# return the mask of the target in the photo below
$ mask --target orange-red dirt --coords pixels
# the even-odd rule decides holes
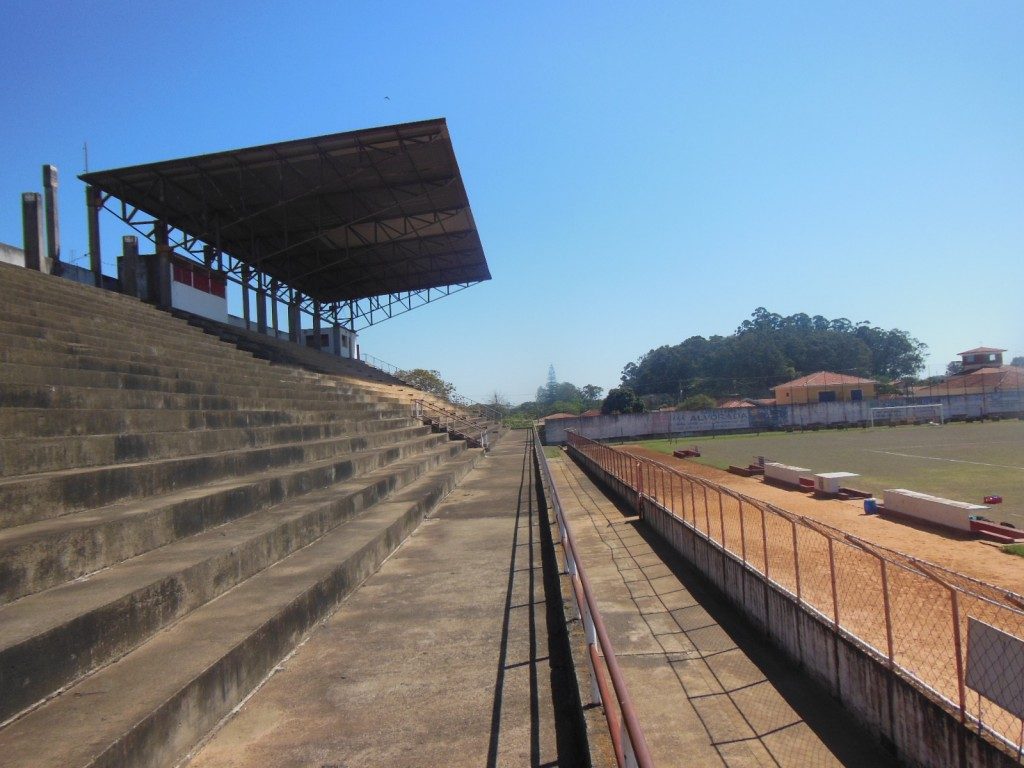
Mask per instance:
[[[626,445],[622,449],[639,456],[646,457],[685,473],[710,480],[748,496],[766,501],[785,510],[817,520],[876,544],[908,554],[1017,593],[1024,593],[1024,558],[1004,554],[998,546],[976,539],[961,537],[955,533],[884,518],[880,515],[864,515],[862,502],[818,499],[805,492],[783,489],[764,483],[758,477],[744,478],[715,468],[676,458],[634,445]]]
[[[967,661],[967,618],[976,618],[1016,636],[1024,638],[1024,616],[1016,599],[972,584],[967,591],[952,589],[896,556],[881,557],[843,538],[793,523],[783,515],[667,473],[642,470],[643,492],[763,573],[844,632],[904,669],[932,690],[940,693],[955,709],[961,700],[967,713],[977,716],[982,710],[977,694],[959,687],[959,671]],[[873,543],[1020,594],[1024,581],[1024,559],[1002,553],[997,547],[944,532],[864,514],[862,503],[814,499],[805,493],[772,487],[755,478],[745,478],[634,446],[622,446],[625,451],[717,485],[785,511],[818,521]],[[1014,744],[1020,739],[1022,721],[988,701],[983,707],[985,724]],[[1003,660],[985,660],[999,668]]]

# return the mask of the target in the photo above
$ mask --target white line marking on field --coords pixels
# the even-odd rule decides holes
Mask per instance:
[[[990,467],[1011,469],[1024,471],[1024,467],[1009,465],[1005,465],[965,460],[937,457],[888,451],[865,449],[869,452],[877,453],[896,456],[930,460],[977,465]]]

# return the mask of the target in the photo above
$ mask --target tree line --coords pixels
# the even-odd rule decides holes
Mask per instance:
[[[729,397],[771,397],[771,387],[813,372],[824,370],[877,379],[884,383],[915,376],[922,369],[927,346],[902,329],[880,329],[867,321],[853,323],[845,318],[832,319],[800,313],[784,317],[759,306],[730,336],[693,336],[675,345],[665,345],[649,351],[623,368],[620,389],[635,392],[651,405],[676,404],[697,396],[719,399]]]

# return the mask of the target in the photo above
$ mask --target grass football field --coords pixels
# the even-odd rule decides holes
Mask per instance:
[[[778,432],[642,442],[645,447],[670,454],[677,448],[698,445],[702,455],[695,461],[724,469],[731,465],[747,466],[762,455],[767,460],[808,468],[813,472],[847,471],[857,473],[861,476],[851,479],[850,485],[874,493],[879,499],[886,488],[904,488],[957,500],[981,504],[985,495],[1002,495],[1004,503],[993,507],[987,516],[998,521],[1008,521],[1024,528],[1024,420],[978,423],[950,423],[940,426],[907,426],[792,433]]]

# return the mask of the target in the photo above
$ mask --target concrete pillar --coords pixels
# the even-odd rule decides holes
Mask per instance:
[[[276,279],[272,279],[270,284],[271,298],[271,321],[274,338],[277,338],[279,328],[278,307],[278,298],[279,284]]]
[[[120,261],[119,279],[122,293],[135,297],[139,297],[138,284],[138,241],[136,236],[127,235],[122,237],[122,257]]]
[[[93,273],[94,284],[98,287],[102,287],[102,269],[99,222],[99,213],[102,206],[101,191],[91,186],[86,186],[86,193],[88,233],[90,259],[90,268]]]
[[[23,241],[25,268],[46,272],[42,254],[44,246],[43,214],[41,197],[40,193],[28,192],[22,194]]]
[[[58,175],[56,167],[52,165],[43,165],[43,174],[46,230],[48,247],[47,254],[50,260],[50,273],[55,274],[61,273],[61,251],[58,204]]]
[[[249,293],[250,271],[249,264],[241,264],[242,286],[242,300],[243,318],[246,330],[251,330],[250,317],[250,300]]]
[[[156,245],[156,285],[151,288],[151,295],[156,298],[158,306],[164,309],[170,309],[172,305],[171,292],[170,255],[171,251],[169,240],[168,226],[166,222],[157,220],[154,224],[154,238]]]
[[[300,310],[301,296],[299,292],[292,290],[291,300],[288,307],[289,340],[294,343],[301,343],[301,314]]]
[[[267,295],[263,288],[263,276],[257,273],[257,286],[256,294],[257,304],[256,308],[257,322],[257,329],[260,334],[267,335]]]
[[[313,348],[317,350],[321,350],[321,318],[320,314],[321,306],[319,301],[314,302],[313,323]]]

